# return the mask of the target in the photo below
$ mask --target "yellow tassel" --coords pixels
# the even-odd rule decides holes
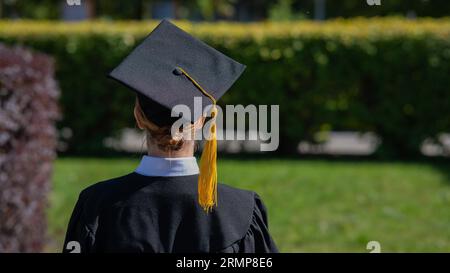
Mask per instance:
[[[200,172],[198,182],[198,200],[200,205],[206,212],[210,212],[217,203],[217,167],[216,163],[217,159],[217,148],[216,129],[216,125],[215,121],[217,112],[215,105],[214,104],[211,113],[212,118],[211,122],[210,133],[210,137],[206,142],[202,154],[200,162]]]
[[[211,111],[211,121],[210,134],[209,138],[206,142],[204,147],[200,161],[200,172],[198,180],[198,201],[200,205],[207,213],[212,211],[213,207],[217,205],[217,150],[216,127],[216,121],[217,111],[215,98],[202,88],[199,83],[188,74],[185,70],[180,67],[177,67],[202,93],[209,98],[210,98],[213,104]]]

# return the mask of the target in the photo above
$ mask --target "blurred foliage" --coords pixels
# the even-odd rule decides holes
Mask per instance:
[[[57,104],[59,92],[56,82],[53,77],[53,62],[50,57],[21,48],[9,48],[0,44],[0,195],[0,252],[34,252],[41,251],[46,242],[46,227],[45,212],[47,204],[47,194],[50,188],[50,179],[52,168],[52,162],[56,154],[57,131],[54,124],[59,115]]]
[[[164,3],[172,7],[174,12],[173,17],[178,18],[203,19],[205,20],[228,19],[239,19],[240,10],[245,9],[245,19],[261,19],[269,6],[273,1],[269,0],[248,0],[244,1],[234,0],[186,0],[182,1],[178,0],[169,1],[153,0],[138,0],[120,1],[98,0],[81,0],[81,3],[86,4],[91,8],[89,17],[104,19],[114,19],[118,20],[135,19],[146,19],[151,18],[153,10]],[[66,0],[45,0],[37,1],[13,0],[0,0],[0,18],[47,19],[59,19],[62,9],[66,5]]]
[[[54,19],[58,18],[59,4],[62,1],[56,0],[45,0],[35,1],[13,0],[0,0],[0,17],[7,18],[19,18],[40,19]]]
[[[301,13],[296,13],[293,8],[293,0],[280,0],[270,8],[268,19],[274,21],[289,21],[302,19],[306,17],[306,16]]]
[[[298,140],[324,141],[314,137],[319,132],[334,130],[374,131],[382,138],[383,142],[378,151],[380,155],[388,157],[418,155],[421,142],[449,129],[450,127],[450,19],[431,19],[407,20],[398,18],[358,19],[334,20],[318,23],[309,21],[269,23],[190,23],[186,21],[175,22],[182,28],[243,63],[248,67],[241,78],[221,100],[222,104],[280,104],[280,152],[295,152]],[[134,124],[132,114],[133,96],[123,87],[105,77],[158,22],[153,21],[137,22],[104,22],[100,21],[72,23],[22,21],[2,21],[0,25],[0,40],[9,43],[18,43],[27,45],[54,55],[57,62],[57,75],[62,91],[61,103],[65,116],[59,126],[72,128],[73,135],[69,142],[70,153],[97,153],[103,149],[101,140],[122,128]]]
[[[166,3],[173,5],[175,12],[174,17],[180,19],[203,19],[207,20],[224,19],[245,21],[266,19],[285,20],[294,20],[300,18],[312,18],[317,0],[183,0],[167,0]],[[325,10],[326,18],[364,16],[381,16],[404,15],[424,17],[439,17],[450,16],[450,1],[444,0],[411,0],[407,1],[397,0],[381,0],[381,6],[369,6],[366,0],[355,0],[335,1],[327,0]],[[92,15],[96,18],[123,19],[143,19],[151,17],[152,10],[155,6],[164,2],[160,0],[135,0],[121,1],[99,0],[81,0],[94,7]],[[20,0],[0,0],[0,17],[7,18],[52,19],[59,18],[62,5],[65,5],[66,0],[42,0],[38,1]]]
[[[367,0],[352,0],[336,1],[328,0],[326,9],[327,17],[341,17],[364,16],[379,16],[408,15],[406,14],[422,17],[441,17],[450,16],[450,1],[444,0],[410,0],[406,1],[402,0],[381,0],[381,4],[379,6],[375,5],[371,6],[367,5]],[[296,0],[298,6],[303,3],[314,2],[314,0]]]

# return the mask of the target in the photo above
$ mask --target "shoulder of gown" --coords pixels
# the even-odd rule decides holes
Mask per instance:
[[[96,232],[98,224],[98,216],[102,209],[105,197],[111,195],[115,187],[114,185],[122,181],[127,180],[128,175],[123,176],[98,182],[82,190],[79,195],[69,221],[65,237],[62,251],[66,253],[75,252],[91,252],[95,239]]]
[[[251,217],[250,223],[243,237],[229,246],[225,248],[220,251],[222,253],[278,253],[278,249],[276,245],[269,232],[267,211],[265,206],[261,198],[257,193],[253,193],[254,199],[254,205]]]

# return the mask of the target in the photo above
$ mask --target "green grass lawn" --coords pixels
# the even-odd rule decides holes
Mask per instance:
[[[382,252],[423,252],[450,251],[450,164],[398,163],[301,160],[243,160],[221,159],[219,166],[219,180],[231,185],[256,191],[263,199],[268,209],[270,229],[281,252],[367,252],[366,245],[368,241],[376,240],[380,242]],[[56,251],[60,249],[68,220],[79,193],[83,188],[95,182],[131,172],[138,165],[138,159],[78,159],[64,158],[56,161],[48,215],[50,244],[47,251]]]

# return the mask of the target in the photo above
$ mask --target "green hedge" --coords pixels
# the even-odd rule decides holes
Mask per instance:
[[[184,29],[248,66],[246,71],[238,82],[222,100],[222,104],[280,104],[281,152],[294,151],[296,141],[303,140],[321,141],[326,132],[332,130],[372,131],[381,136],[383,142],[377,153],[388,156],[405,156],[418,155],[421,141],[450,129],[450,19],[428,19],[408,20],[399,18],[371,19],[358,18],[317,23],[308,21],[284,23],[255,23],[247,24],[225,23],[200,23],[176,22]],[[0,26],[0,41],[8,43],[20,43],[54,55],[57,61],[57,74],[62,92],[61,101],[64,117],[59,126],[71,128],[74,133],[69,143],[70,153],[99,153],[103,148],[102,139],[133,123],[131,112],[133,97],[120,86],[104,77],[158,22],[90,22],[74,23],[19,21],[1,21]]]

